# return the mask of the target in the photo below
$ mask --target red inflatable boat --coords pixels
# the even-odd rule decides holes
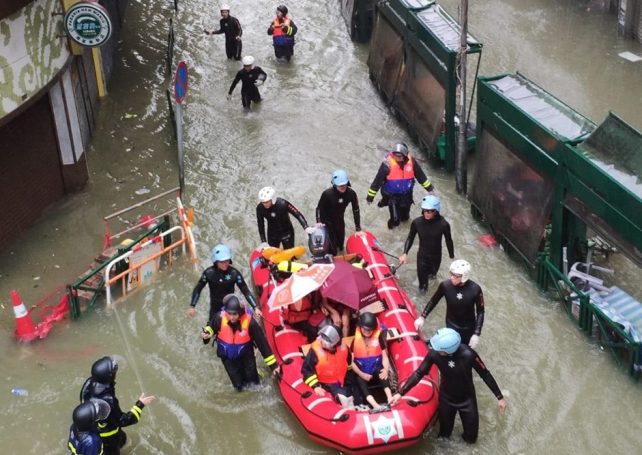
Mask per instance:
[[[308,342],[301,333],[284,323],[281,308],[269,309],[268,300],[277,283],[271,278],[269,264],[259,250],[254,250],[250,259],[253,280],[264,316],[264,326],[268,341],[283,369],[279,385],[284,402],[308,433],[311,439],[346,453],[373,454],[397,450],[416,444],[423,432],[436,416],[438,404],[438,375],[436,367],[394,407],[375,411],[344,409],[329,396],[317,396],[303,381],[301,371],[304,355],[300,348]],[[418,366],[427,353],[427,347],[414,328],[413,322],[416,317],[416,310],[404,291],[400,287],[379,247],[376,239],[371,233],[361,231],[348,237],[346,248],[348,253],[357,253],[365,262],[378,294],[386,309],[377,314],[379,322],[389,330],[388,353],[397,375],[398,383],[402,384]]]

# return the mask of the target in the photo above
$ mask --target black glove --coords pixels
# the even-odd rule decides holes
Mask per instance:
[[[368,195],[366,198],[367,203],[369,203],[369,204],[373,202],[374,198],[374,196],[372,196]]]
[[[433,192],[435,189],[433,185],[431,183],[426,189],[427,192]]]

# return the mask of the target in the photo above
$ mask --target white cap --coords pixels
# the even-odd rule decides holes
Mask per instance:
[[[249,55],[242,58],[242,63],[244,66],[253,65],[255,60],[253,56],[249,56]]]

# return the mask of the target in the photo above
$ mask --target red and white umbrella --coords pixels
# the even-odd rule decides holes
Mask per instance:
[[[287,279],[276,287],[270,296],[268,303],[268,308],[273,309],[292,304],[298,301],[310,293],[316,290],[320,287],[335,268],[334,264],[315,264],[308,268],[297,272],[293,274]]]

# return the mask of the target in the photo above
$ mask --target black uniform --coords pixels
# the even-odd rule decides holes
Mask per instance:
[[[267,242],[271,246],[278,247],[282,244],[284,249],[293,248],[295,242],[294,229],[290,220],[289,215],[294,216],[305,230],[309,225],[302,213],[296,207],[286,200],[282,198],[277,198],[275,203],[267,210],[262,203],[257,204],[256,212],[259,235],[262,242]],[[267,238],[265,232],[265,221],[267,221]]]
[[[241,93],[242,97],[242,104],[244,108],[249,109],[251,106],[251,102],[257,103],[261,102],[261,97],[258,88],[255,84],[257,80],[266,80],[267,75],[259,66],[255,66],[250,70],[248,71],[244,69],[238,71],[229,89],[228,94],[231,95],[240,80],[242,83]]]
[[[467,344],[473,334],[480,336],[484,319],[484,301],[482,289],[478,284],[471,280],[466,281],[462,286],[454,286],[450,280],[444,280],[440,284],[435,292],[423,310],[422,317],[426,318],[435,307],[442,297],[445,297],[447,305],[446,322],[447,327],[456,331],[460,334],[462,343]]]
[[[124,413],[119,406],[119,402],[115,394],[115,382],[108,385],[93,380],[90,376],[85,382],[81,390],[81,403],[93,398],[97,398],[105,401],[111,406],[111,411],[107,418],[103,421],[98,422],[98,432],[103,443],[104,455],[116,455],[120,454],[120,448],[124,446],[127,439],[127,434],[121,428],[138,423],[144,405],[139,399],[128,413]]]
[[[411,206],[413,203],[413,193],[412,188],[409,192],[401,194],[390,194],[383,187],[386,182],[390,169],[386,158],[384,159],[380,166],[368,192],[367,201],[372,202],[377,192],[382,188],[382,199],[378,206],[382,207],[387,204],[389,209],[390,217],[387,227],[392,228],[399,225],[401,221],[405,221],[409,219]],[[430,182],[416,159],[413,156],[413,167],[415,179],[429,192],[434,190],[433,186]],[[398,165],[402,168],[407,162],[408,158],[406,157],[403,162]]]
[[[413,220],[411,224],[409,233],[404,246],[404,254],[407,254],[412,246],[415,236],[419,233],[419,250],[417,254],[417,273],[420,290],[427,291],[429,278],[434,278],[440,267],[442,256],[442,237],[444,237],[450,258],[454,258],[454,248],[449,223],[438,213],[430,220],[425,219],[423,215]]]
[[[258,375],[254,350],[252,346],[247,346],[241,353],[240,357],[232,359],[226,357],[222,349],[217,349],[217,355],[221,360],[232,383],[236,390],[241,391],[245,386],[259,384],[260,380]],[[261,328],[259,324],[252,317],[248,331],[253,344],[258,348],[266,363],[272,370],[276,369],[278,365]],[[221,313],[217,313],[208,324],[208,328],[213,334],[217,334],[220,329],[222,320]],[[228,323],[234,332],[239,332],[241,329],[240,319],[234,323],[230,321]]]
[[[240,60],[242,52],[242,43],[241,39],[242,33],[242,28],[240,23],[237,18],[230,16],[226,18],[220,18],[220,29],[211,32],[211,34],[225,34],[226,46],[226,54],[228,59]]]
[[[73,423],[70,428],[70,432],[68,440],[68,447],[71,454],[92,455],[103,455],[103,444],[97,431],[85,431],[81,432],[77,430],[75,425]]]
[[[239,288],[252,308],[256,307],[256,301],[239,271],[231,266],[224,272],[214,265],[204,270],[201,277],[193,291],[190,306],[195,307],[198,301],[201,292],[205,285],[209,285],[210,293],[210,310],[208,320],[212,320],[215,314],[220,313],[223,306],[223,297],[229,294],[233,294],[235,284]]]
[[[339,192],[334,186],[325,190],[321,196],[316,209],[316,217],[317,221],[326,225],[330,238],[331,243],[330,248],[330,253],[336,255],[339,250],[343,250],[343,246],[345,238],[345,224],[344,215],[348,204],[352,204],[352,210],[354,219],[355,227],[357,231],[361,230],[358,197],[356,193],[352,188],[348,187],[344,193]]]
[[[465,441],[472,443],[476,441],[478,435],[479,419],[477,407],[476,396],[472,375],[472,368],[477,372],[499,401],[504,398],[494,378],[476,352],[466,345],[462,344],[453,354],[445,356],[440,354],[436,350],[431,350],[414,373],[409,378],[407,382],[400,388],[399,392],[402,396],[419,383],[422,377],[428,373],[433,365],[437,365],[440,372],[441,380],[439,391],[439,416],[440,428],[439,437],[450,437],[453,429],[455,417],[459,413],[464,429],[462,436]]]

